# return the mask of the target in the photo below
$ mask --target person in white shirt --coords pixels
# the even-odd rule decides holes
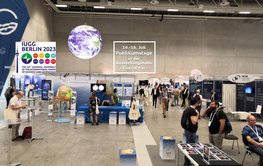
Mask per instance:
[[[15,119],[9,119],[12,120],[19,121],[20,119],[20,113],[22,109],[26,108],[26,105],[25,104],[21,104],[21,99],[24,95],[25,94],[21,91],[18,91],[11,99],[9,103],[8,110],[9,111],[14,111],[13,114],[15,111],[16,115]],[[15,124],[13,125],[12,126],[12,140],[13,140],[17,139],[18,135],[18,131],[19,131],[20,124]]]

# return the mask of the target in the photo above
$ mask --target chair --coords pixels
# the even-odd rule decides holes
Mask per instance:
[[[239,139],[236,135],[232,134],[226,134],[224,138],[224,139],[228,140],[232,140],[233,141],[232,146],[232,151],[233,149],[235,140],[237,142],[238,152],[240,155],[240,152],[238,140]]]
[[[248,146],[248,142],[245,136],[242,134],[242,140],[244,144],[245,149],[246,149],[244,156],[242,160],[242,165],[244,165],[244,162],[247,154],[251,156],[253,164],[253,166],[255,165],[253,154],[255,153],[251,151]]]
[[[262,105],[257,105],[256,112],[248,112],[251,114],[257,116],[257,115],[261,117],[261,115]]]

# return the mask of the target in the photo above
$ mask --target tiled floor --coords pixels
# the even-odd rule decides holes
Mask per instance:
[[[84,126],[70,123],[63,123],[47,122],[47,114],[41,114],[36,117],[35,135],[44,137],[44,140],[38,140],[28,144],[26,141],[12,142],[12,161],[21,161],[24,166],[99,166],[118,166],[119,162],[118,149],[123,148],[133,147],[136,145],[137,152],[139,166],[165,166],[176,165],[176,161],[162,161],[159,156],[159,136],[168,135],[176,136],[177,143],[181,140],[183,131],[180,125],[180,120],[182,112],[181,107],[170,107],[169,109],[167,118],[162,118],[162,114],[160,105],[156,109],[151,106],[144,107],[145,113],[145,124],[143,125],[131,127],[127,125],[121,126],[111,126],[107,124],[101,124],[98,126],[91,126],[89,123]],[[240,138],[239,143],[241,154],[238,154],[236,144],[233,151],[231,148],[232,141],[224,141],[224,151],[240,162],[241,162],[244,155],[244,149],[240,134],[245,122],[231,121],[234,129],[233,133]],[[0,129],[0,165],[5,164],[6,163],[7,145],[7,128]],[[200,142],[207,144],[208,140],[207,119],[201,119],[199,123],[199,127],[198,131]],[[31,125],[31,123],[24,122],[20,128],[20,134],[25,126]],[[252,161],[250,157],[247,157],[245,166],[250,166]],[[181,153],[180,158],[180,165],[183,165],[183,156]]]

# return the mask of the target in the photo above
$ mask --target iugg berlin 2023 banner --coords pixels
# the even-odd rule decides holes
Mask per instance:
[[[16,42],[16,71],[18,73],[49,73],[56,72],[56,42]]]

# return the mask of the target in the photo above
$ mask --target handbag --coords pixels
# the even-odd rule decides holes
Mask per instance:
[[[97,98],[96,96],[95,101],[96,99],[96,104],[95,113],[98,115],[100,112],[98,107]]]
[[[13,120],[17,121],[18,119],[17,115],[17,111],[13,111],[12,109],[8,108],[7,107],[4,111],[4,119],[7,120]]]

